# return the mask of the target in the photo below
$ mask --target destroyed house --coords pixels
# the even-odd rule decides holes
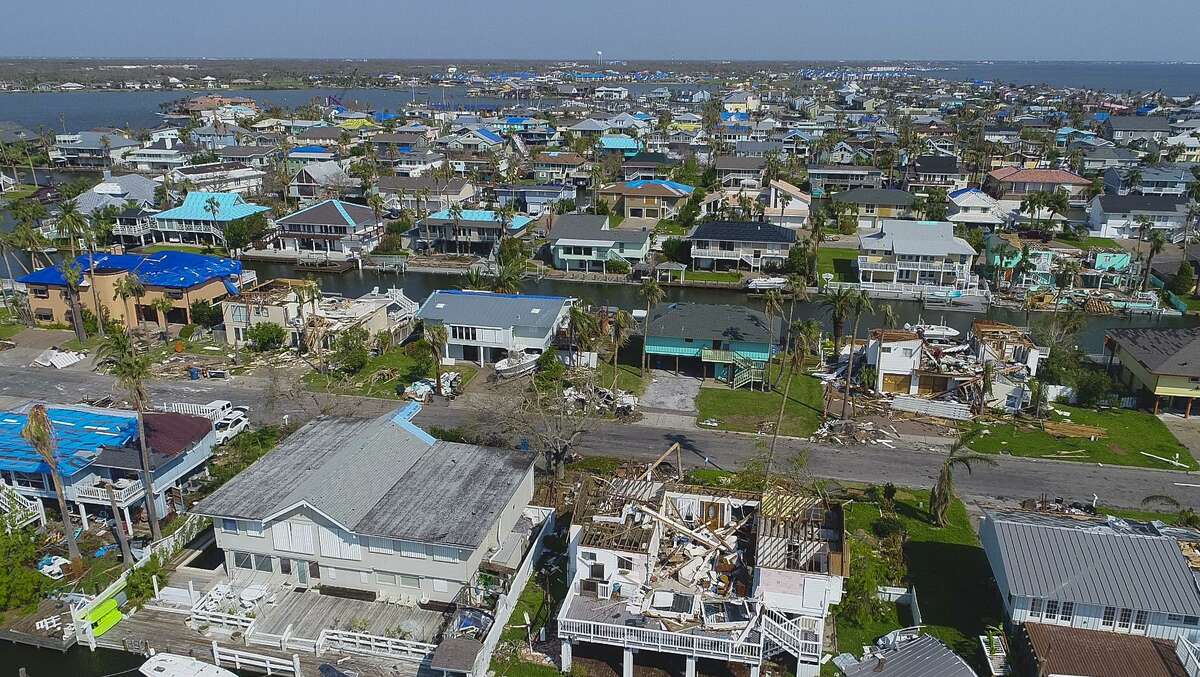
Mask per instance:
[[[606,479],[588,475],[581,488],[569,534],[568,592],[559,614],[559,635],[562,642],[563,670],[570,670],[572,643],[595,643],[625,647],[625,674],[633,670],[633,649],[685,656],[688,674],[693,674],[698,657],[745,664],[755,676],[766,659],[785,651],[797,660],[797,675],[818,675],[826,618],[841,598],[844,577],[849,574],[841,506],[778,490],[762,493],[634,479]]]

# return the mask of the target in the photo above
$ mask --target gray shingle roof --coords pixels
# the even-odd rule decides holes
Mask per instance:
[[[602,215],[568,214],[555,217],[549,236],[552,244],[560,240],[590,240],[632,243],[640,245],[650,238],[650,231],[631,228],[623,229],[605,228],[607,217]]]
[[[840,203],[867,204],[905,206],[911,206],[915,200],[915,196],[907,191],[896,189],[856,188],[836,193],[832,197],[832,201]]]
[[[790,244],[796,241],[796,232],[790,229],[765,222],[751,221],[707,221],[697,225],[688,236],[688,240],[713,240],[743,242],[778,243]]]
[[[512,294],[501,294],[478,291],[439,290],[432,293],[419,310],[417,315],[419,319],[450,325],[460,325],[480,327],[517,328],[537,331],[542,336],[553,327],[564,307],[571,300],[565,297]]]
[[[844,670],[845,677],[976,677],[976,673],[956,654],[938,640],[930,636],[923,636],[900,645],[898,648],[886,652],[879,657],[865,660]]]
[[[997,513],[986,514],[981,531],[992,569],[1008,585],[1002,594],[1165,613],[1200,616],[1200,596],[1195,578],[1175,538],[1162,535],[1150,525],[1115,525],[1099,520],[1077,520],[1049,517],[1033,513]]]
[[[204,515],[261,520],[303,502],[355,533],[472,548],[477,547],[510,500],[533,460],[514,452],[440,441],[431,444],[388,415],[375,419],[318,418],[287,438],[282,444],[193,507],[193,512]]]
[[[1159,131],[1166,132],[1170,130],[1169,122],[1165,117],[1159,116],[1113,116],[1108,119],[1108,122],[1114,130],[1125,131]]]
[[[1188,377],[1200,377],[1200,326],[1186,328],[1121,328],[1109,330],[1108,337],[1115,341],[1150,373]]]
[[[1105,213],[1110,214],[1126,214],[1134,211],[1153,212],[1182,212],[1186,203],[1186,198],[1182,196],[1168,195],[1144,195],[1131,193],[1126,195],[1106,194],[1099,196],[1099,202]]]
[[[651,310],[648,326],[649,336],[684,338],[702,341],[740,341],[756,343],[767,343],[769,339],[778,342],[780,336],[781,320],[773,317],[774,332],[769,330],[768,319],[764,313],[744,306],[732,305],[716,305],[692,303],[660,303]]]

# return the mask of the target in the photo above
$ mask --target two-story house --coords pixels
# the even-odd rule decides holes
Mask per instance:
[[[191,158],[199,152],[199,148],[170,136],[163,137],[149,142],[136,149],[132,149],[123,156],[123,163],[139,171],[149,173],[157,173],[183,166],[191,162]]]
[[[659,303],[651,309],[645,343],[647,355],[653,356],[652,364],[704,378],[712,378],[734,388],[764,386],[765,365],[777,351],[781,336],[781,319],[768,317],[760,311],[744,306],[689,303]]]
[[[796,239],[796,231],[786,227],[758,221],[706,221],[695,226],[686,238],[692,244],[691,253],[693,263],[697,268],[708,269],[740,268],[745,264],[751,271],[760,270],[765,266],[782,265]]]
[[[225,228],[232,222],[260,215],[269,211],[268,207],[247,202],[240,194],[231,192],[213,192],[193,191],[188,193],[183,202],[179,206],[156,213],[151,218],[152,234],[157,241],[179,242],[187,244],[225,244]]]
[[[309,203],[330,198],[337,198],[361,192],[361,179],[350,176],[341,163],[335,160],[308,163],[297,171],[289,181],[288,190],[288,197],[304,203]]]
[[[398,176],[380,177],[377,181],[377,192],[384,197],[387,208],[393,210],[404,210],[415,213],[422,212],[431,212],[450,208],[455,205],[464,206],[476,198],[478,188],[467,178],[454,177],[447,180],[437,179],[427,175],[418,177]]]
[[[722,155],[715,158],[715,167],[719,183],[724,187],[758,187],[762,185],[763,176],[766,168],[766,159],[762,157],[746,157],[730,155]]]
[[[568,313],[575,300],[567,297],[494,293],[480,291],[438,290],[429,296],[417,312],[417,318],[428,324],[439,324],[446,327],[448,339],[444,357],[448,360],[463,360],[480,364],[491,364],[516,353],[540,354],[552,346],[559,332],[565,329]]]
[[[621,214],[626,218],[670,219],[675,217],[694,190],[691,186],[673,181],[655,180],[637,180],[611,184],[602,188],[599,193],[599,199],[609,204],[612,211]]]
[[[971,271],[976,252],[964,239],[954,236],[954,225],[946,222],[887,220],[882,222],[879,231],[861,237],[857,262],[859,282],[862,287],[885,289],[892,285],[922,287],[929,291],[971,288],[977,281]]]
[[[295,251],[334,252],[346,254],[363,254],[371,252],[378,244],[383,232],[383,218],[368,207],[335,199],[327,199],[296,211],[276,221],[276,236],[282,249]]]
[[[842,600],[844,578],[849,574],[842,505],[773,488],[764,493],[658,482],[643,478],[609,481],[590,475],[584,477],[568,533],[567,592],[557,616],[562,671],[570,672],[575,645],[596,644],[622,650],[624,675],[633,675],[639,657],[650,653],[657,664],[669,657],[683,657],[686,675],[694,675],[699,658],[746,666],[751,677],[758,677],[767,656],[790,655],[798,677],[816,677],[819,673],[826,625],[833,607]],[[682,565],[672,562],[673,552],[689,552]],[[743,566],[742,556],[754,551],[754,567]]]
[[[1127,116],[1109,116],[1101,126],[1103,137],[1119,144],[1128,144],[1135,141],[1147,141],[1160,142],[1172,134],[1169,120],[1165,116],[1137,115]]]
[[[680,165],[678,161],[661,152],[642,152],[632,157],[625,159],[622,165],[623,179],[627,181],[640,180],[669,179],[674,168]]]
[[[834,204],[850,205],[850,212],[860,229],[877,229],[882,221],[889,219],[904,219],[913,217],[912,209],[916,197],[907,191],[896,189],[855,188],[834,194],[831,200]]]
[[[915,195],[928,196],[930,189],[939,188],[948,193],[967,187],[967,176],[961,169],[957,158],[949,155],[922,155],[913,159],[909,166],[905,179],[907,190]]]
[[[525,233],[527,226],[534,221],[529,216],[515,215],[504,221],[501,213],[493,210],[468,209],[462,210],[442,209],[427,216],[417,223],[419,243],[423,247],[443,253],[474,253],[482,255],[490,255],[503,237],[520,237]]]
[[[858,188],[883,188],[883,171],[877,168],[868,166],[842,165],[814,165],[807,168],[813,197],[818,198],[828,197],[838,192]]]
[[[226,571],[231,575],[240,570],[270,572],[303,588],[325,587],[354,590],[367,599],[445,604],[455,600],[466,587],[476,585],[480,567],[498,552],[517,527],[533,491],[533,457],[528,454],[436,440],[408,420],[420,407],[411,406],[375,419],[323,417],[313,420],[193,508],[192,513],[213,517],[217,547],[224,551]]]
[[[1182,412],[1189,419],[1194,400],[1200,396],[1200,327],[1148,327],[1143,328],[1121,328],[1109,330],[1105,337],[1105,348],[1110,356],[1108,362],[1111,370],[1114,359],[1120,367],[1113,371],[1114,378],[1140,397],[1147,406],[1152,402],[1155,415],[1164,405],[1169,409]]]
[[[610,228],[610,218],[604,215],[568,214],[555,217],[549,235],[549,243],[553,265],[558,269],[607,272],[610,262],[633,264],[645,261],[649,253],[652,234],[649,230],[632,228],[620,229]]]
[[[518,211],[535,217],[555,208],[557,204],[565,202],[572,205],[576,197],[576,186],[568,184],[521,184],[494,185],[493,193],[500,206],[512,205]]]
[[[72,167],[89,167],[94,168],[111,167],[124,155],[140,145],[137,141],[114,129],[98,129],[70,134],[56,134],[51,159]]]
[[[1122,195],[1133,193],[1148,195],[1186,195],[1190,186],[1196,179],[1192,172],[1193,168],[1199,166],[1193,163],[1176,162],[1128,169],[1110,168],[1105,171],[1103,177],[1106,192]]]
[[[782,226],[792,228],[802,228],[807,224],[811,209],[812,195],[781,179],[775,179],[770,182],[767,197],[767,204],[763,215],[769,222]]]
[[[1001,206],[999,201],[978,188],[965,188],[947,194],[950,204],[947,220],[957,225],[962,225],[972,227],[984,227],[993,229],[1009,222],[1013,219],[1010,211]]]
[[[546,183],[564,183],[573,182],[577,178],[586,176],[587,160],[577,153],[548,151],[536,154],[531,162],[535,180]]]
[[[1162,232],[1168,241],[1174,241],[1175,237],[1182,234],[1188,224],[1188,200],[1184,195],[1130,194],[1125,195],[1113,194],[1098,195],[1092,200],[1088,214],[1089,233],[1096,237],[1129,239],[1148,238],[1153,231]],[[1148,229],[1142,233],[1142,221],[1148,221]]]
[[[246,196],[259,195],[262,191],[263,181],[266,174],[262,169],[255,168],[238,161],[227,161],[175,167],[171,172],[171,183],[175,185],[186,185],[191,190],[236,193]]]
[[[282,159],[282,151],[278,146],[270,145],[239,145],[223,147],[217,151],[218,157],[224,162],[240,162],[253,168],[263,170],[273,166]]]

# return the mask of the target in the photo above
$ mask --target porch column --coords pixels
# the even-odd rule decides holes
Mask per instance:
[[[85,504],[81,502],[77,502],[81,519],[83,529],[88,530],[88,517]],[[65,528],[70,528],[69,520],[66,519]]]
[[[1190,413],[1193,401],[1194,398],[1188,397],[1185,408],[1185,418],[1190,418]]]
[[[759,677],[761,668],[759,665],[750,665],[750,677]]]
[[[124,506],[122,510],[124,517],[124,525],[128,535],[133,537],[133,529],[132,522],[128,506]]]
[[[1154,409],[1153,413],[1157,416],[1159,412],[1161,401],[1161,397],[1156,395],[1155,400]]]
[[[623,668],[622,677],[633,677],[634,669],[634,649],[626,647],[623,651]]]
[[[687,656],[685,659],[685,677],[696,677],[696,658],[693,656]]]
[[[572,662],[572,646],[570,640],[565,639],[561,641],[561,649],[560,670],[565,673],[571,672]]]

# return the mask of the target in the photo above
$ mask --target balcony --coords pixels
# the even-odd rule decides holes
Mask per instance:
[[[893,272],[899,270],[923,271],[930,272],[953,273],[957,275],[965,275],[968,269],[968,265],[964,263],[940,262],[892,261],[886,261],[878,257],[859,256],[858,261],[858,269],[867,271]]]
[[[121,235],[139,237],[147,235],[151,232],[151,224],[147,219],[133,224],[115,224],[112,229],[112,235]]]
[[[135,480],[117,480],[114,484],[113,493],[118,505],[126,505],[141,498],[144,494],[142,483]],[[108,489],[104,485],[94,484],[73,487],[74,500],[86,500],[101,503],[105,505],[109,503]]]

